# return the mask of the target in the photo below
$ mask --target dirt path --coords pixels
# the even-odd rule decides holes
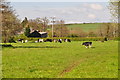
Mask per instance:
[[[87,59],[81,59],[77,61],[72,63],[61,72],[60,73],[58,76],[59,77],[61,77],[68,72],[72,71],[73,69],[73,68],[77,67],[80,63],[86,60]]]
[[[68,72],[72,71],[73,69],[79,65],[80,65],[80,63],[84,62],[90,59],[92,59],[96,56],[92,55],[89,55],[83,58],[73,62],[74,63],[70,63],[70,65],[69,65],[63,70],[58,74],[58,77],[62,77],[63,76]],[[96,55],[99,56],[101,55]]]

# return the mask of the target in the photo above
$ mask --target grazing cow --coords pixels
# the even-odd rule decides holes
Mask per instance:
[[[52,41],[57,42],[57,40],[55,39]]]
[[[19,42],[22,42],[23,39],[18,39]]]
[[[58,42],[62,43],[62,39],[58,39]]]
[[[44,42],[43,39],[38,39],[38,42]]]
[[[25,43],[29,42],[27,41],[29,40],[25,40]]]
[[[105,36],[104,41],[108,41],[108,38],[106,37]]]
[[[24,39],[23,41],[22,39],[22,43],[25,43]]]
[[[69,39],[66,40],[69,42],[71,42],[71,40]]]
[[[52,42],[52,39],[47,39],[43,42]]]
[[[71,40],[69,39],[64,39],[64,42],[71,42]]]
[[[64,38],[64,42],[67,42],[69,40],[65,39]]]
[[[83,45],[87,48],[91,47],[92,46],[92,42],[85,42],[81,44]]]
[[[35,43],[38,43],[38,41],[35,41]]]

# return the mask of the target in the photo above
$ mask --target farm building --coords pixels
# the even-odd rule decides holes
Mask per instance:
[[[47,32],[40,32],[36,30],[33,31],[33,33],[32,31],[28,37],[32,37],[39,38],[46,38],[47,36]]]

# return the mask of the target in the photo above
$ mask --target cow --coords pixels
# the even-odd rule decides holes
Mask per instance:
[[[108,38],[106,37],[105,36],[104,41],[108,41]]]
[[[67,42],[69,40],[65,39],[64,38],[64,42]]]
[[[47,39],[43,42],[52,42],[52,39]]]
[[[71,42],[71,40],[69,39],[66,40],[69,42]]]
[[[38,42],[44,42],[43,39],[38,39]]]
[[[62,43],[62,39],[58,39],[58,42]]]
[[[81,44],[83,45],[87,48],[91,47],[92,46],[92,42],[85,42]]]
[[[25,43],[29,42],[27,41],[29,40],[25,40]]]
[[[23,39],[18,39],[18,42],[22,42]]]
[[[71,42],[71,40],[69,39],[64,39],[64,42]]]
[[[35,41],[35,43],[38,43],[38,41]]]
[[[57,39],[52,40],[55,42],[57,42]]]
[[[25,41],[23,40],[20,42],[25,43]]]

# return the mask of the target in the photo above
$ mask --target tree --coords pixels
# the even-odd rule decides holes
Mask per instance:
[[[69,31],[68,28],[63,24],[65,23],[64,20],[59,20],[55,22],[54,29],[54,36],[60,37],[64,37],[68,36]]]
[[[2,40],[4,43],[8,42],[10,38],[17,34],[17,33],[21,31],[22,27],[20,25],[20,20],[18,19],[16,14],[15,13],[15,12],[12,7],[11,7],[9,2],[5,2],[5,0],[1,0],[0,5],[0,6],[2,9],[0,11],[2,14],[2,21],[1,19],[2,27]]]
[[[114,22],[118,22],[118,17],[120,13],[119,8],[120,10],[119,4],[120,6],[120,0],[110,0],[109,5],[109,7],[108,7],[110,11],[110,12],[112,15],[112,21]]]
[[[117,27],[120,27],[120,23],[118,22],[119,20],[117,19],[120,19],[120,15],[119,17],[120,13],[120,5],[119,7],[120,3],[120,0],[110,0],[109,5],[109,9],[112,16],[112,20],[113,24],[112,22],[111,27],[113,27],[113,36],[115,37],[120,36],[120,30],[118,30],[119,28]]]
[[[42,23],[41,18],[37,18],[35,19],[31,19],[28,21],[29,25],[29,27],[35,30],[43,31],[42,30]]]
[[[21,24],[24,28],[27,27],[28,27],[28,20],[26,16],[25,18],[22,22]]]
[[[87,33],[82,30],[81,28],[77,27],[72,29],[71,27],[69,35],[71,37],[87,37]]]
[[[41,19],[42,23],[42,31],[44,31],[44,33],[47,29],[49,20],[48,21],[47,17],[45,17]]]
[[[103,27],[101,25],[98,29],[97,31],[96,29],[96,35],[99,37],[103,37],[104,36],[103,31]]]
[[[114,23],[103,23],[98,29],[96,32],[96,35],[100,37],[107,37],[105,38],[112,37],[116,37],[116,33],[115,35],[114,30],[115,28],[111,25]]]
[[[27,35],[27,38],[30,34],[30,27],[29,26],[25,28],[25,32],[24,33],[26,37]]]
[[[96,37],[97,36],[94,31],[89,31],[88,33],[88,37]]]

